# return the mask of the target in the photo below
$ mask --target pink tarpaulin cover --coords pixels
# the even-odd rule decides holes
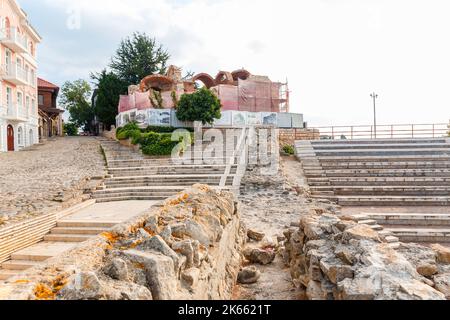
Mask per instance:
[[[148,94],[148,92],[143,93],[139,92],[136,92],[135,94],[134,92],[135,106],[138,110],[143,110],[151,108],[151,103]]]
[[[238,99],[238,88],[237,86],[225,85],[219,85],[218,89],[220,101],[221,101],[223,111],[237,111],[239,110]]]
[[[132,103],[132,96],[128,96],[122,95],[120,96],[119,105],[119,113],[125,112],[130,110],[134,109],[134,103]]]

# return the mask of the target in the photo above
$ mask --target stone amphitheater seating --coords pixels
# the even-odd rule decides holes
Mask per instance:
[[[450,139],[442,139],[369,140],[298,141],[296,147],[297,156],[302,162],[313,196],[332,200],[344,206],[446,206],[450,205]]]
[[[357,220],[383,226],[385,231],[405,242],[429,242],[450,243],[450,140],[449,138],[436,139],[347,140],[296,141],[296,155],[302,163],[313,197],[326,199],[337,202],[341,206],[361,207],[360,214],[355,216]],[[385,213],[382,207],[422,207],[412,213]],[[364,207],[375,207],[378,213],[366,213]],[[434,213],[432,208],[438,206],[445,209]],[[448,211],[444,207],[449,207]]]

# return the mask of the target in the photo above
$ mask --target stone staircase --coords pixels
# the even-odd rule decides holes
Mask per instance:
[[[104,151],[108,165],[108,175],[104,182],[104,185],[100,187],[93,193],[93,197],[98,203],[131,200],[163,200],[180,192],[188,187],[198,183],[205,184],[215,188],[237,191],[239,187],[236,182],[243,173],[236,160],[232,165],[228,164],[232,158],[228,156],[237,150],[224,149],[222,154],[218,154],[211,157],[199,159],[189,157],[190,161],[185,164],[174,163],[170,157],[147,157],[135,149],[121,145],[119,142],[100,138],[100,142]],[[217,146],[212,143],[202,142],[203,150]],[[236,154],[234,160],[238,159]]]
[[[302,163],[313,197],[324,198],[334,201],[343,206],[450,206],[450,139],[408,139],[386,140],[342,140],[302,141],[296,142],[296,153]]]
[[[52,229],[50,233],[44,237],[44,241],[14,253],[10,260],[1,264],[0,273],[0,280],[6,280],[11,277],[19,274],[25,270],[39,265],[41,263],[66,251],[74,247],[78,244],[87,240],[92,237],[108,230],[117,224],[117,222],[112,222],[82,221],[62,220],[58,222],[56,227]]]
[[[370,220],[384,227],[384,229],[403,242],[428,243],[440,243],[446,245],[450,245],[450,213],[446,214],[438,213],[363,213],[358,215],[354,215],[355,220],[361,221],[366,220]]]

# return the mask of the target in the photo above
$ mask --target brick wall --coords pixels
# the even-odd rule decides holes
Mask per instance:
[[[318,130],[308,129],[280,129],[279,132],[280,145],[282,146],[287,145],[294,145],[295,141],[300,140],[317,140],[320,138],[320,134]]]

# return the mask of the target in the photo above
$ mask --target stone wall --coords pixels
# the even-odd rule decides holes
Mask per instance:
[[[416,245],[412,246],[401,244],[399,250],[383,241],[379,233],[373,230],[367,225],[341,219],[331,214],[316,215],[310,214],[301,219],[299,229],[286,231],[286,257],[289,262],[292,277],[297,286],[306,290],[306,297],[313,300],[442,300],[449,297],[449,261],[450,253],[448,249],[435,245],[434,250]],[[425,260],[419,253],[428,258]]]
[[[206,186],[197,185],[166,201],[160,206],[126,223],[116,227],[110,232],[82,244],[68,253],[50,260],[43,266],[32,269],[0,286],[0,299],[52,299],[69,300],[92,299],[124,300],[215,299],[230,299],[241,262],[240,250],[245,238],[245,233],[241,226],[236,199],[232,193],[215,191]]]

